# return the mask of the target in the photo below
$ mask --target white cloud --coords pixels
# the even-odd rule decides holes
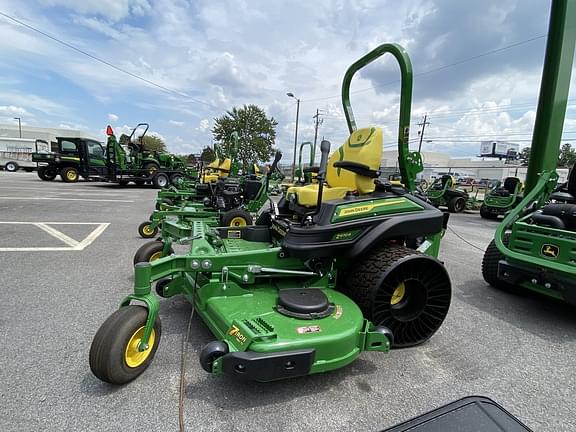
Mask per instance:
[[[198,129],[203,132],[207,131],[209,128],[209,120],[207,119],[203,119],[199,122],[199,126]]]
[[[147,0],[84,0],[80,1],[76,0],[40,0],[44,5],[51,6],[61,6],[81,14],[97,14],[108,18],[115,21],[118,21],[132,15],[141,16],[146,14],[151,10],[151,6]]]
[[[24,108],[11,105],[9,106],[0,106],[0,115],[9,116],[31,116],[33,115]]]
[[[109,121],[114,122],[118,121],[119,117],[118,115],[111,113],[109,113],[108,116],[107,115]]]
[[[169,123],[174,126],[179,127],[185,126],[184,125],[185,123],[183,121],[169,120]]]

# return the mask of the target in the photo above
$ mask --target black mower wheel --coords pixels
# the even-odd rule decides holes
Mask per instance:
[[[143,238],[151,238],[155,237],[158,233],[158,229],[157,225],[154,229],[149,221],[146,221],[141,223],[138,227],[138,231],[139,235]]]
[[[491,213],[483,203],[480,208],[480,216],[485,219],[493,220],[497,219],[497,214]]]
[[[143,167],[143,168],[147,173],[149,176],[153,176],[159,169],[159,165],[153,162],[149,162],[151,163],[146,163]]]
[[[57,174],[55,170],[47,166],[43,166],[38,169],[37,174],[40,179],[44,181],[52,181],[56,178]]]
[[[429,339],[438,329],[447,315],[451,299],[451,283],[447,272],[442,264],[434,258],[421,254],[414,250],[403,246],[394,246],[374,251],[364,256],[352,268],[344,282],[343,291],[358,304],[365,317],[377,326],[382,326],[391,330],[393,335],[392,347],[397,348],[418,345]]]
[[[164,242],[155,240],[146,243],[141,246],[137,251],[134,256],[133,263],[136,264],[142,262],[152,262],[163,257]],[[175,253],[171,247],[168,254]]]
[[[15,162],[9,162],[5,164],[4,169],[9,172],[16,172],[18,169],[19,168],[17,163]]]
[[[155,188],[161,189],[166,188],[169,184],[169,179],[167,175],[163,173],[158,173],[156,174],[155,174],[152,180],[152,182]]]
[[[143,352],[138,351],[138,346],[143,335],[148,313],[146,307],[135,305],[131,305],[121,308],[115,312],[101,325],[92,342],[89,355],[89,364],[94,375],[101,380],[112,384],[121,385],[133,380],[143,372],[150,364],[158,347],[161,336],[161,325],[160,318],[156,317],[152,333],[149,339],[149,347]]]
[[[453,213],[459,213],[465,210],[466,206],[466,199],[463,197],[453,197],[448,201],[448,205],[447,206],[449,211]]]
[[[172,278],[164,278],[158,281],[157,281],[155,286],[155,290],[158,295],[163,298],[166,298],[169,297],[164,294],[164,287],[169,284],[172,280]]]
[[[229,352],[229,347],[225,342],[219,341],[214,341],[205,345],[202,349],[199,356],[200,363],[203,369],[207,372],[212,373],[212,368],[213,362],[217,359],[221,357]]]
[[[184,179],[184,176],[181,174],[177,173],[170,175],[170,183],[174,186],[178,186],[180,182]]]
[[[250,213],[245,210],[238,208],[232,209],[224,213],[221,217],[221,226],[239,227],[251,225],[253,224],[253,219]]]
[[[499,279],[498,276],[498,265],[500,260],[504,259],[504,257],[498,249],[494,239],[489,244],[484,254],[482,262],[482,276],[487,283],[493,287],[504,291],[511,292],[517,291],[515,286]],[[504,234],[503,241],[505,245],[509,245],[510,234]]]
[[[60,172],[60,176],[62,180],[63,181],[67,183],[74,183],[78,181],[79,179],[79,173],[77,169],[73,167],[64,167]]]

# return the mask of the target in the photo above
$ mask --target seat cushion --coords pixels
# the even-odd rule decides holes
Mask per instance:
[[[294,195],[296,198],[296,203],[301,206],[308,207],[313,207],[317,204],[319,184],[316,183],[304,186],[296,186],[290,187],[287,191],[287,199],[290,200]],[[341,199],[345,197],[347,193],[353,191],[353,188],[341,187],[337,187],[331,188],[326,185],[323,187],[322,200],[323,202],[332,200]]]

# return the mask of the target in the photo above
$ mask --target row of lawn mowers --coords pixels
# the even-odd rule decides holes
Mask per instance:
[[[420,153],[409,150],[409,130],[412,92],[412,67],[407,52],[397,44],[382,44],[351,65],[345,74],[342,87],[342,103],[350,135],[343,145],[331,152],[331,142],[321,141],[321,164],[303,169],[309,180],[289,187],[277,201],[268,198],[271,177],[281,156],[277,154],[270,171],[259,178],[257,174],[235,175],[232,161],[219,161],[211,166],[217,179],[159,191],[155,212],[138,228],[141,236],[155,239],[143,245],[134,256],[134,292],[123,299],[120,308],[105,321],[94,336],[89,357],[91,370],[100,380],[122,385],[136,378],[149,366],[158,348],[162,332],[159,314],[159,299],[183,295],[216,338],[202,348],[199,357],[201,367],[209,373],[259,381],[269,381],[331,371],[352,363],[364,351],[388,352],[392,348],[417,346],[431,338],[443,323],[451,303],[451,280],[438,256],[443,233],[447,227],[450,213],[439,210],[416,190],[416,175],[424,169]],[[550,203],[558,176],[546,157],[547,164],[530,161],[527,191],[519,204],[506,216],[485,254],[482,269],[485,280],[498,288],[523,287],[576,304],[576,203]],[[350,83],[356,72],[388,52],[399,62],[401,74],[400,110],[397,139],[401,185],[378,179],[384,138],[379,127],[357,128],[350,101]],[[552,90],[543,85],[539,105],[553,104],[556,110],[567,102],[557,93],[566,89],[567,60],[546,59],[556,66],[545,68],[545,81],[558,83]],[[562,130],[562,120],[548,117],[552,111],[539,106],[537,128]],[[576,197],[576,175],[573,171],[565,190],[565,199]],[[551,140],[533,143],[533,155],[546,143],[548,151],[560,142]],[[186,245],[186,253],[173,253],[174,242]],[[568,50],[557,50],[558,57],[567,56]]]

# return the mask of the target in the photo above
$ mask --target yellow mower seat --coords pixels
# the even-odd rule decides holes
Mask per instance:
[[[372,127],[355,131],[341,147],[329,157],[326,176],[326,183],[323,188],[322,201],[341,199],[345,197],[348,192],[355,192],[361,195],[373,192],[375,188],[374,179],[370,177],[364,176],[342,168],[334,168],[334,163],[338,161],[354,162],[368,166],[371,170],[375,171],[379,170],[382,154],[382,146],[383,140],[381,128]],[[311,185],[290,187],[287,191],[287,197],[290,201],[294,195],[297,204],[306,207],[314,207],[317,203],[319,185],[316,183]]]
[[[209,168],[214,171],[216,171],[216,173],[205,174],[203,182],[205,183],[216,182],[219,178],[224,177],[228,177],[231,166],[231,159],[227,158],[220,163],[218,159],[209,164],[207,168]]]

